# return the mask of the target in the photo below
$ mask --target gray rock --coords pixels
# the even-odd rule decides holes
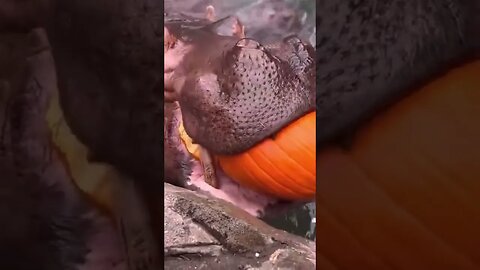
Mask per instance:
[[[165,235],[165,269],[307,269],[315,269],[316,247],[314,242],[305,239],[274,228],[229,203],[165,183]]]

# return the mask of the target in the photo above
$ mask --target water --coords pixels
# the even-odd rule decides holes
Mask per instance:
[[[300,207],[292,209],[280,217],[264,219],[265,222],[276,228],[281,229],[296,235],[315,241],[316,239],[316,206],[313,202],[304,205]]]

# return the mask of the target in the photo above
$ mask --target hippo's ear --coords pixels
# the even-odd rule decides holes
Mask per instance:
[[[315,60],[314,62],[315,54],[314,47],[309,44],[302,41],[298,36],[294,35],[290,35],[283,39],[284,44],[288,46],[292,56],[288,57],[287,60],[290,66],[293,70],[299,77],[303,81],[308,84],[313,83],[315,76]]]
[[[215,10],[213,6],[211,5],[210,5],[206,7],[206,19],[212,22],[214,22],[216,17]]]
[[[235,45],[237,47],[251,49],[263,50],[264,51],[266,50],[264,46],[257,41],[253,39],[247,38],[242,38],[244,39],[240,39]]]
[[[238,17],[234,16],[227,16],[212,23],[206,26],[205,27],[209,29],[211,31],[219,35],[224,36],[232,36],[240,38],[244,38],[245,36],[244,27],[242,23],[240,21]]]

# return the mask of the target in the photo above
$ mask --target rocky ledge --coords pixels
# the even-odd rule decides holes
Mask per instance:
[[[165,269],[212,269],[315,269],[315,257],[316,250],[315,243],[308,240],[274,228],[231,204],[165,183],[165,217],[164,221],[165,229]]]

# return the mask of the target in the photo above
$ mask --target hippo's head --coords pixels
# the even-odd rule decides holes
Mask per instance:
[[[186,131],[194,141],[216,154],[234,154],[244,151],[306,113],[315,109],[315,94],[313,48],[294,36],[290,36],[276,43],[263,45],[254,40],[240,37],[233,34],[238,27],[226,18],[212,23],[205,20],[186,20],[183,24],[173,20],[165,23],[165,78],[166,98],[175,100],[179,102]]]

